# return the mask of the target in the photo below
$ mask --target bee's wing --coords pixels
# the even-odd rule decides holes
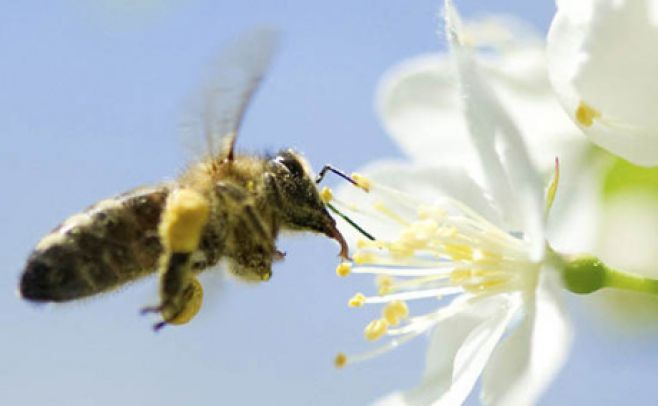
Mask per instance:
[[[244,34],[222,52],[211,67],[212,71],[200,88],[190,99],[183,125],[184,136],[204,140],[206,152],[213,157],[232,159],[236,139],[247,108],[252,97],[258,88],[278,48],[279,36],[277,30],[262,28]]]

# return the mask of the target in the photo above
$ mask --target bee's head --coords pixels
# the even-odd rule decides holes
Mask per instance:
[[[348,247],[343,237],[336,227],[336,223],[327,210],[319,195],[310,166],[302,156],[293,150],[289,149],[280,151],[268,160],[265,181],[269,200],[271,204],[278,212],[284,228],[294,230],[307,230],[322,233],[338,241],[341,247],[340,256],[347,258],[348,252]]]

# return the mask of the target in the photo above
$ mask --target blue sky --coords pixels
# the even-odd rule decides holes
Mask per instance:
[[[117,0],[88,1],[68,0],[45,2],[0,0],[0,180],[3,186],[0,208],[4,232],[0,233],[0,364],[0,403],[34,405],[198,404],[363,404],[394,389],[414,386],[422,371],[425,341],[423,337],[384,357],[338,371],[331,364],[336,351],[366,349],[360,331],[373,314],[349,311],[344,302],[355,292],[369,287],[370,281],[335,277],[337,247],[330,241],[314,236],[282,238],[280,245],[289,255],[275,267],[272,281],[253,287],[210,274],[206,282],[207,300],[198,318],[183,328],[170,328],[156,335],[150,330],[151,320],[138,315],[138,309],[156,300],[157,279],[151,278],[111,294],[62,306],[33,306],[18,299],[14,293],[24,260],[41,236],[71,214],[100,199],[138,186],[174,177],[186,162],[176,127],[182,101],[218,50],[242,31],[263,24],[279,27],[284,35],[283,47],[249,112],[239,143],[241,149],[259,152],[291,145],[304,153],[317,169],[328,161],[351,172],[372,159],[401,156],[380,127],[373,110],[373,94],[380,75],[393,64],[418,53],[444,50],[436,35],[439,0],[327,1],[146,1],[137,9]],[[648,404],[655,398],[654,379],[658,366],[658,353],[652,335],[633,336],[612,331],[593,319],[583,306],[588,298],[570,298],[577,330],[574,354],[543,402],[547,404],[618,404],[631,398],[634,404]],[[555,8],[553,1],[487,1],[456,1],[465,17],[507,12],[524,18],[545,33]]]

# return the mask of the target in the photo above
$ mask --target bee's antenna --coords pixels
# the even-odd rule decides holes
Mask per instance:
[[[336,168],[329,164],[326,164],[319,173],[314,183],[318,184],[322,181],[327,172],[330,171],[347,181],[358,187],[358,183],[353,179],[342,171]]]
[[[330,171],[347,181],[355,186],[363,189],[363,186],[359,184],[356,180],[346,174],[342,171],[336,168],[329,164],[325,164],[319,173],[315,180],[315,183],[318,184],[323,180],[327,172]],[[335,207],[329,203],[325,201],[325,205],[334,213],[340,217],[344,220],[360,233],[367,238],[372,241],[376,240],[374,237],[346,215],[341,212]]]
[[[373,241],[376,240],[371,234],[366,231],[360,226],[346,215],[339,211],[339,210],[329,203],[325,203],[328,208],[334,213],[340,217],[368,239]]]

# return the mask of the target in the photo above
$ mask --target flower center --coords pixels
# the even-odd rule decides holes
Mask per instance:
[[[378,192],[388,196],[385,200],[375,201],[372,205],[375,212],[398,228],[396,238],[389,239],[359,240],[351,262],[340,263],[336,271],[339,276],[362,273],[376,275],[377,294],[370,297],[358,292],[348,302],[349,307],[362,307],[367,304],[384,304],[381,315],[364,328],[364,336],[370,342],[386,336],[394,337],[390,342],[370,353],[350,358],[341,353],[335,364],[342,366],[349,362],[368,358],[393,348],[425,331],[455,312],[456,305],[452,303],[428,314],[411,317],[407,301],[421,299],[463,298],[469,300],[494,294],[519,291],[535,287],[538,265],[529,259],[527,244],[521,238],[500,229],[460,202],[448,198],[431,205],[418,204],[410,197],[400,192],[387,188],[361,177],[359,181],[367,183],[372,194]],[[409,212],[393,209],[398,206],[386,204],[392,198],[405,207],[415,209]]]

